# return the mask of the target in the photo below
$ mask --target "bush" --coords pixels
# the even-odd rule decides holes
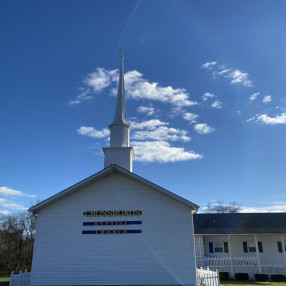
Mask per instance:
[[[254,277],[255,275],[255,280],[260,282],[264,282],[268,281],[268,275],[266,274],[255,274]]]
[[[228,280],[229,278],[229,273],[227,272],[219,272],[219,276],[220,280]]]
[[[242,281],[247,281],[248,279],[248,274],[246,273],[235,273],[235,280]]]
[[[285,275],[277,274],[275,275],[271,275],[271,280],[274,282],[282,282],[286,281],[286,277]]]

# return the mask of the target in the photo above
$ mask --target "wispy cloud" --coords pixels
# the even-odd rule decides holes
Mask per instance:
[[[202,99],[204,102],[211,98],[214,98],[215,96],[213,93],[207,92],[203,94],[205,95],[202,96]]]
[[[132,129],[146,129],[146,128],[150,130],[157,128],[159,126],[165,126],[170,124],[167,122],[163,122],[158,119],[152,119],[150,120],[143,121],[139,122],[133,121],[130,120],[130,122]]]
[[[216,100],[217,101],[214,101],[211,105],[211,107],[217,109],[221,109],[222,107],[222,103],[221,102]]]
[[[139,106],[137,109],[138,112],[141,113],[145,114],[149,116],[150,116],[154,115],[155,111],[155,108],[151,106],[149,107],[143,106]]]
[[[133,141],[132,144],[134,147],[136,156],[134,160],[147,163],[154,162],[158,162],[162,163],[182,161],[199,159],[203,156],[192,151],[187,151],[183,148],[173,147],[167,142],[163,141],[151,141],[139,142]]]
[[[260,93],[261,92],[257,92],[252,94],[251,95],[249,98],[250,101],[254,101]]]
[[[25,210],[28,209],[21,204],[15,202],[11,200],[3,199],[5,198],[0,198],[0,206],[13,210]]]
[[[181,143],[189,142],[191,138],[186,130],[170,127],[168,126],[170,122],[164,122],[157,119],[150,119],[142,122],[130,121],[133,131],[131,135],[131,141],[130,145],[134,147],[136,156],[135,160],[146,163],[155,162],[172,162],[190,160],[199,159],[203,156],[192,151],[188,151],[181,147],[172,146],[169,142],[183,142]],[[85,127],[83,126],[76,131],[81,135],[97,138],[107,138],[109,134],[106,129],[98,130],[92,127]]]
[[[247,207],[243,207],[241,208],[241,212],[246,213],[260,213],[277,212],[286,212],[286,202],[282,202],[282,201],[280,202],[270,202],[266,203],[266,206],[260,207],[253,207],[251,206]]]
[[[218,63],[215,61],[211,61],[213,62],[207,62],[203,64],[202,65],[201,67],[205,69],[211,69]]]
[[[248,73],[244,73],[237,69],[224,76],[231,79],[231,84],[241,84],[245,86],[252,86],[252,82],[248,79]]]
[[[249,77],[248,73],[242,71],[236,68],[228,67],[225,65],[220,65],[215,61],[211,62],[208,62],[202,65],[202,68],[204,68],[211,71],[212,75],[214,78],[221,77],[228,78],[232,81],[229,82],[232,84],[240,84],[242,85],[251,87],[252,86],[252,82],[249,78]],[[214,63],[216,64],[211,64]]]
[[[214,131],[214,128],[209,126],[205,123],[199,123],[194,125],[194,129],[197,133],[202,134],[206,134],[210,133]]]
[[[170,128],[166,126],[161,126],[155,129],[153,128],[145,130],[136,131],[132,134],[131,138],[135,140],[149,140],[168,141],[182,141],[187,142],[191,140],[191,138],[187,135],[187,131],[173,128]]]
[[[22,191],[11,189],[13,188],[4,187],[0,187],[0,195],[4,196],[5,197],[36,197],[36,195],[32,195],[24,193]]]
[[[271,102],[272,98],[271,99],[271,95],[268,95],[263,98],[263,103],[266,103]]]
[[[171,86],[162,86],[155,82],[151,82],[143,78],[143,74],[138,71],[134,70],[125,73],[125,80],[126,96],[132,99],[147,99],[153,101],[158,101],[164,103],[169,103],[178,107],[185,107],[199,104],[195,101],[192,101],[188,92],[183,88],[175,88]],[[107,88],[110,88],[109,93],[113,94],[117,92],[115,87],[118,81],[119,74],[118,70],[109,70],[102,68],[97,68],[95,72],[89,73],[83,81],[83,86],[79,89],[80,93],[75,99],[70,101],[70,104],[78,104],[82,101],[92,98],[97,94]]]
[[[199,115],[189,112],[185,112],[183,115],[183,119],[184,119],[191,122],[192,123],[194,123],[199,116]]]
[[[96,130],[95,128],[91,127],[81,126],[81,127],[77,129],[77,131],[80,135],[84,135],[89,137],[98,138],[103,138],[109,136],[110,131],[108,130],[110,129],[105,128],[101,130]]]
[[[266,114],[258,114],[247,120],[247,122],[249,122],[253,121],[257,123],[265,124],[269,125],[286,124],[286,113],[281,113],[281,115],[278,115],[274,117],[271,117]]]

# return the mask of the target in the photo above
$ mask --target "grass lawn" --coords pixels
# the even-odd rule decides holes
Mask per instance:
[[[7,282],[8,281],[9,283],[10,279],[10,275],[9,274],[7,275],[0,275],[0,282]]]
[[[9,286],[10,276],[11,275],[0,275],[0,286]]]
[[[260,286],[268,285],[271,286],[286,286],[286,282],[265,282],[247,281],[235,281],[224,280],[220,281],[220,284],[224,286],[229,286],[240,285],[247,286],[247,285],[251,286],[255,285]]]

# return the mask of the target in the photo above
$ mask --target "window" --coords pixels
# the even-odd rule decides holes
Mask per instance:
[[[282,243],[283,242],[279,241],[277,243],[278,248],[278,252],[281,253],[283,253]],[[286,253],[286,244],[284,241],[284,245],[285,251]]]
[[[215,242],[213,243],[214,247],[214,252],[216,253],[223,252],[223,243],[221,242]]]
[[[243,242],[243,247],[244,253],[249,253],[247,252],[251,253],[256,252],[256,249],[255,242]],[[263,249],[262,242],[258,241],[258,249],[260,253],[263,253]]]
[[[209,253],[228,253],[228,242],[209,242]]]

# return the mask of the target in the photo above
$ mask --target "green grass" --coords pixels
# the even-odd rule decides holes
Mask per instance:
[[[11,275],[0,275],[0,286],[9,286],[10,276]]]
[[[230,286],[239,285],[248,286],[246,285],[253,286],[253,285],[262,286],[266,285],[273,286],[286,286],[286,282],[265,282],[247,281],[235,281],[224,280],[220,281],[220,284],[226,286]]]
[[[10,275],[0,275],[0,282],[9,282],[10,280]]]

